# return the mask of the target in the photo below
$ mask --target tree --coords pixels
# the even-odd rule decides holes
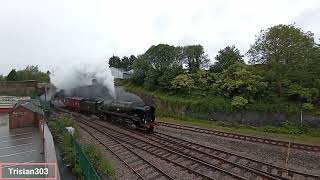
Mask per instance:
[[[236,109],[240,111],[241,115],[240,121],[242,124],[243,118],[243,111],[246,107],[248,103],[248,100],[241,96],[234,96],[232,100],[231,105],[236,108]]]
[[[17,81],[17,73],[15,69],[12,69],[8,75],[7,76],[6,80],[9,81]]]
[[[109,58],[109,63],[110,67],[119,68],[121,68],[121,60],[118,56],[114,56],[113,54],[113,56]]]
[[[267,83],[264,82],[262,77],[254,74],[249,70],[248,65],[238,62],[229,67],[228,69],[223,71],[221,78],[220,88],[226,97],[242,96],[246,98],[251,101],[255,99],[263,97],[265,93],[267,87]]]
[[[310,102],[316,99],[316,96],[317,98],[319,94],[319,90],[315,88],[305,88],[297,84],[291,84],[287,93],[289,98],[294,98],[292,99],[298,100],[302,103],[303,102]]]
[[[192,74],[191,76],[194,81],[195,81],[195,85],[197,89],[205,90],[209,90],[216,81],[217,79],[217,75],[214,73],[209,73],[208,71],[202,70],[198,70],[197,72]]]
[[[146,89],[151,90],[156,90],[158,86],[159,82],[158,83],[158,79],[160,75],[158,71],[155,71],[151,69],[149,69],[147,73],[147,75],[144,81],[144,84],[143,84]]]
[[[172,46],[165,44],[160,44],[158,45],[154,45],[152,46],[145,52],[144,57],[150,64],[153,69],[162,73],[166,70],[172,67],[176,64],[176,61],[175,61],[177,53],[174,46]]]
[[[145,78],[147,77],[148,71],[150,67],[150,65],[146,59],[145,60],[143,56],[138,56],[137,60],[134,61],[133,66],[133,70],[132,81],[135,83],[139,85],[143,85],[144,83]]]
[[[131,70],[133,69],[132,65],[133,67],[133,64],[137,59],[138,58],[133,55],[132,54],[129,58],[129,62],[127,67],[127,71]]]
[[[169,90],[172,86],[172,85],[171,81],[177,76],[182,73],[183,73],[183,71],[181,67],[182,66],[176,65],[169,69],[164,72],[158,79],[159,84],[162,89],[166,89]]]
[[[144,86],[149,89],[155,89],[158,87],[162,89],[169,89],[171,85],[170,83],[176,75],[177,76],[182,70],[182,66],[178,63],[177,58],[177,52],[175,47],[165,44],[160,44],[155,46],[151,46],[141,57],[147,62],[148,66],[148,68],[145,79]]]
[[[308,77],[308,75],[300,75],[303,73],[308,72],[307,65],[311,62],[314,57],[316,49],[315,48],[316,45],[314,41],[313,33],[309,32],[305,32],[301,29],[296,27],[293,25],[281,25],[281,24],[262,31],[256,39],[256,41],[251,47],[247,53],[250,59],[250,63],[255,64],[265,64],[265,75],[268,79],[271,85],[277,92],[279,97],[282,95],[288,83],[297,81],[301,83],[301,77],[303,76]],[[302,73],[297,73],[298,70]]]
[[[4,77],[1,73],[0,76],[0,81],[4,81],[6,79],[5,76]]]
[[[245,108],[248,103],[248,100],[241,96],[234,96],[231,103],[232,106],[238,109],[242,109]]]
[[[183,54],[182,54],[184,61],[188,64],[189,72],[193,73],[199,70],[201,66],[202,66],[206,65],[209,61],[209,60],[208,56],[204,53],[204,49],[202,45],[191,45],[183,47]]]
[[[226,69],[233,64],[237,62],[244,63],[243,57],[238,49],[233,45],[234,46],[227,46],[226,48],[219,50],[218,54],[215,58],[216,61],[215,64],[210,67],[210,70],[214,72],[221,72]]]
[[[120,67],[118,68],[125,70],[126,71],[130,70],[130,69],[132,65],[130,62],[129,58],[127,56],[123,56],[120,63]]]
[[[49,82],[50,78],[49,75],[51,74],[45,73],[39,70],[38,66],[32,65],[30,66],[28,66],[24,69],[20,70],[16,72],[17,76],[17,80],[21,81],[26,80],[35,80],[41,82]]]
[[[194,88],[194,82],[192,78],[188,75],[184,74],[181,74],[174,78],[175,79],[171,82],[172,84],[173,89],[180,90],[188,90],[189,94],[191,90],[192,89]]]
[[[300,116],[300,122],[302,126],[303,118],[303,110],[310,110],[314,109],[313,105],[310,103],[308,103],[316,99],[314,98],[317,97],[319,93],[319,90],[314,88],[308,88],[300,87],[302,86],[295,84],[291,84],[288,91],[288,96],[292,98],[298,99],[301,105]]]
[[[260,32],[260,34],[257,38],[255,44],[253,44],[248,52],[249,57],[251,63],[266,64],[281,64],[286,65],[290,64],[306,59],[309,55],[315,45],[313,33],[309,32],[305,32],[301,29],[296,27],[293,25],[283,25],[282,24],[269,28]]]
[[[52,81],[50,79],[51,72],[48,70],[46,73],[48,77],[48,82]]]

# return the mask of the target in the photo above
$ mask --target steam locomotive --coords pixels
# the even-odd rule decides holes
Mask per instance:
[[[148,132],[152,132],[154,128],[155,124],[155,108],[152,106],[146,105],[139,103],[130,102],[115,100],[103,100],[91,98],[67,97],[55,97],[53,101],[55,105],[59,104],[64,107],[71,110],[85,113],[94,114],[104,120],[108,121],[126,123],[130,128],[137,129],[142,129]]]

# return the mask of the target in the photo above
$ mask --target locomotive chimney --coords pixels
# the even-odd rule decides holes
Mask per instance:
[[[98,85],[98,83],[96,79],[92,79],[92,85]]]

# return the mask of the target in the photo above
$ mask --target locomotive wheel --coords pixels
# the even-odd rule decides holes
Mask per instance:
[[[151,128],[146,129],[147,134],[148,133],[152,133],[154,131],[154,127],[149,127]]]

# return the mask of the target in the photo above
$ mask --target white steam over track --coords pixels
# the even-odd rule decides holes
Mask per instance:
[[[104,85],[108,89],[109,93],[112,97],[116,99],[116,96],[114,84],[114,78],[111,73],[108,63],[103,62],[99,63],[95,62],[88,63],[66,64],[56,68],[53,72],[50,77],[53,84],[59,89],[64,89],[69,94],[70,90],[77,87],[91,85],[93,79],[96,79],[98,83]]]

